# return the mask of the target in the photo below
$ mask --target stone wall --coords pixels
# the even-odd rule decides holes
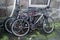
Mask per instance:
[[[12,5],[14,0],[7,0],[7,4],[10,5]],[[0,4],[5,4],[6,2],[6,0],[0,0]]]
[[[52,10],[51,8],[52,12],[52,13],[49,14],[53,17],[54,17],[54,18],[56,21],[60,21],[60,0],[55,0],[51,1],[51,6]],[[57,20],[57,19],[58,19],[59,20]]]
[[[55,18],[53,19],[59,19],[60,21],[60,0],[51,0],[50,9],[52,12],[48,13],[51,14],[49,15]],[[27,8],[28,6],[28,0],[20,0],[20,5],[23,5],[23,8]],[[14,0],[8,0],[8,5],[12,5]],[[0,0],[0,4],[5,2],[5,0]],[[12,10],[12,8],[9,9]]]
[[[50,14],[50,16],[54,17],[55,21],[57,18],[60,22],[60,0],[51,0],[50,9],[52,12],[48,13]],[[28,0],[19,0],[22,2],[19,4],[24,5],[25,8],[28,7]]]

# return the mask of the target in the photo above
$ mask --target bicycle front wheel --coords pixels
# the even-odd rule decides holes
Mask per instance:
[[[44,18],[43,23],[43,31],[46,33],[51,33],[54,29],[54,19],[51,17],[46,17],[48,18]]]
[[[12,28],[11,28],[14,35],[19,36],[25,36],[29,31],[30,27],[28,21],[22,19],[19,19],[15,20],[16,21],[12,24]]]

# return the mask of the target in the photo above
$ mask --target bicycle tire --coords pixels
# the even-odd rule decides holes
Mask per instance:
[[[50,33],[53,32],[54,28],[55,28],[55,25],[54,25],[54,19],[51,17],[48,16],[47,19],[45,19],[43,20],[43,30],[45,33]],[[49,20],[51,22],[52,19],[52,23],[51,24],[52,24],[52,29],[51,30],[48,29],[48,30],[45,29],[45,27],[47,27],[47,24],[48,24],[48,27],[50,23],[49,24],[47,20],[48,18],[50,18],[51,20]],[[47,23],[47,24],[46,24]],[[48,30],[49,30],[49,31]]]
[[[5,28],[7,32],[12,33],[12,32],[8,27],[12,28],[11,27],[11,26],[13,22],[15,19],[16,18],[11,17],[9,18],[5,21]],[[11,24],[11,25],[7,25],[7,24]],[[7,22],[12,22],[10,23]]]
[[[14,35],[19,36],[25,36],[27,33],[28,35],[28,33],[30,29],[30,27],[28,21],[21,19],[17,19],[17,21],[16,19],[12,25],[12,28],[11,29]],[[28,24],[28,28],[26,32],[25,33],[20,35],[21,34],[16,33],[16,31],[14,31],[15,24],[19,21],[21,20],[22,21],[23,20],[24,21]],[[16,30],[16,29],[15,28],[15,30]],[[22,28],[22,30],[23,30],[23,29]],[[21,32],[20,31],[20,33],[21,33]]]

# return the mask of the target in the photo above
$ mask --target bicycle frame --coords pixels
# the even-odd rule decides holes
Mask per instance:
[[[40,16],[34,24],[37,24],[41,19],[44,15],[45,14],[39,14]],[[18,13],[17,19],[19,19],[21,15],[20,12],[21,14],[21,7],[20,10]],[[19,5],[20,1],[18,0],[19,1],[16,0],[16,5]],[[43,8],[42,11],[44,10]],[[34,11],[34,10],[33,9],[33,11]]]
[[[16,0],[16,7],[18,11],[17,13],[17,17],[15,18],[19,19],[21,15],[21,9],[20,0]]]
[[[41,15],[38,19],[34,24],[38,23],[39,21],[43,16],[43,14],[41,14]]]

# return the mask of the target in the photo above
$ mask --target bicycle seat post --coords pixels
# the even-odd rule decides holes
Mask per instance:
[[[17,11],[18,15],[17,13],[17,20],[20,16],[21,6],[20,8],[21,4],[20,6],[20,0],[16,0],[16,5],[18,12]]]

